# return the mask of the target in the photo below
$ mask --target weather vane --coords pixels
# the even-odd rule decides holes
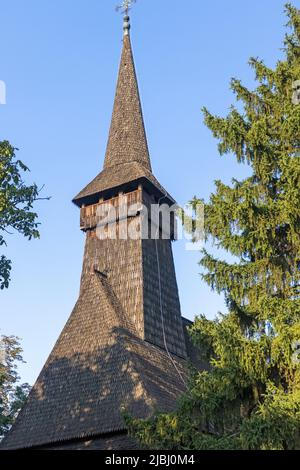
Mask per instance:
[[[129,11],[130,11],[133,4],[136,3],[136,0],[123,0],[122,4],[116,7],[116,11],[120,11],[126,16],[128,16]]]

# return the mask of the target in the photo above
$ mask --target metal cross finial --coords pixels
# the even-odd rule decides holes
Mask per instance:
[[[128,14],[133,4],[136,3],[136,0],[123,0],[121,5],[117,6],[116,9],[117,11],[121,11],[125,16],[128,16]]]
[[[128,14],[133,4],[136,3],[136,0],[123,0],[121,5],[120,5],[116,7],[116,11],[121,11],[124,15],[124,23],[123,27],[124,31],[124,36],[129,35],[130,27],[130,20]]]

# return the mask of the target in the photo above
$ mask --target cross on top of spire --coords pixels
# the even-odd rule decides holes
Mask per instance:
[[[116,7],[117,11],[121,11],[125,16],[128,16],[128,14],[131,9],[133,4],[136,3],[136,0],[123,0],[121,5],[120,5]]]
[[[116,9],[117,11],[121,11],[124,16],[124,22],[123,26],[124,32],[124,36],[129,35],[130,27],[130,20],[128,15],[130,10],[131,10],[133,4],[136,3],[136,0],[123,0],[121,5],[117,6]]]

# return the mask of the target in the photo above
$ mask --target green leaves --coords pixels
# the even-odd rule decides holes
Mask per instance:
[[[267,387],[263,402],[259,406],[256,413],[251,416],[249,420],[244,420],[241,430],[241,441],[244,448],[252,450],[260,449],[265,450],[288,450],[299,449],[300,439],[300,390],[288,394],[283,390],[276,387],[270,382]]]
[[[7,259],[3,254],[0,258],[0,289],[8,288],[10,280],[11,265],[11,261]]]
[[[17,232],[30,240],[33,238],[39,238],[37,215],[32,209],[35,202],[38,198],[39,192],[35,184],[27,186],[23,180],[23,174],[29,171],[27,167],[19,160],[17,160],[15,154],[17,150],[10,145],[6,140],[0,143],[0,246],[6,245],[6,241],[3,235],[9,235],[14,232]],[[0,258],[0,288],[3,289],[8,287],[10,280],[11,262],[3,254]]]
[[[18,385],[19,378],[17,371],[17,363],[23,361],[21,356],[22,350],[20,346],[18,338],[12,336],[8,337],[3,335],[0,339],[0,349],[1,353],[0,360],[0,440],[10,428],[27,397],[30,388],[28,384]]]

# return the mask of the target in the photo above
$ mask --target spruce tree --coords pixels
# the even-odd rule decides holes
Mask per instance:
[[[255,71],[257,86],[254,91],[248,89],[238,80],[232,79],[231,87],[243,110],[232,107],[228,116],[224,118],[213,115],[204,108],[205,123],[219,141],[219,154],[234,155],[238,163],[250,165],[251,176],[241,181],[233,180],[229,186],[217,180],[216,189],[205,207],[205,222],[206,236],[220,248],[233,256],[236,261],[230,262],[204,251],[201,264],[204,269],[203,279],[214,290],[225,295],[228,312],[211,321],[203,317],[197,318],[190,331],[192,338],[209,365],[206,371],[192,373],[188,392],[183,395],[175,414],[158,414],[146,421],[127,419],[131,434],[151,448],[168,449],[300,449],[300,203],[300,94],[298,90],[300,77],[300,11],[290,4],[286,4],[289,30],[284,42],[284,59],[279,61],[273,70],[262,61],[252,57],[249,64]]]

